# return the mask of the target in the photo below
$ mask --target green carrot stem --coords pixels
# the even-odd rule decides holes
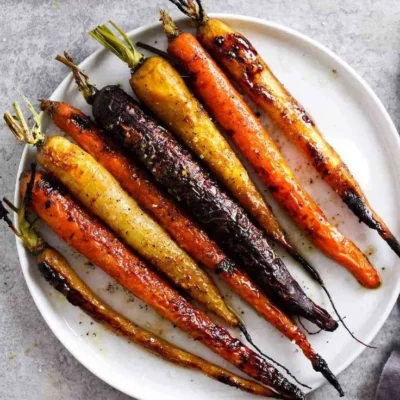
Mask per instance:
[[[117,37],[106,25],[101,25],[89,32],[89,35],[110,51],[120,58],[123,61],[127,63],[129,67],[133,70],[137,69],[145,59],[144,55],[139,52],[134,45],[123,29],[113,22],[109,21],[112,26],[122,37],[122,39]]]

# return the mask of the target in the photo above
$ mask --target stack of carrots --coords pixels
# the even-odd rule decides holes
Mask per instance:
[[[210,270],[228,285],[264,318],[301,349],[316,371],[321,372],[342,396],[344,391],[325,361],[313,348],[291,317],[303,317],[324,330],[333,331],[339,326],[329,313],[308,297],[270,244],[272,240],[285,249],[323,288],[340,320],[347,329],[318,271],[305,260],[289,240],[243,165],[213,121],[230,137],[277,201],[319,249],[349,270],[362,285],[372,289],[380,284],[379,276],[367,258],[352,241],[338,231],[298,181],[265,128],[222,70],[226,70],[238,85],[310,159],[314,166],[361,221],[377,231],[399,256],[400,245],[387,226],[371,207],[361,189],[340,157],[326,141],[304,109],[281,84],[247,39],[220,21],[209,19],[200,2],[191,0],[170,0],[197,23],[197,37],[180,31],[166,12],[162,11],[161,18],[169,43],[167,53],[145,46],[159,55],[145,59],[122,29],[112,22],[120,37],[103,25],[90,32],[91,36],[125,62],[131,70],[130,86],[140,102],[159,119],[149,116],[139,103],[117,86],[95,87],[67,53],[56,58],[71,69],[79,90],[93,109],[94,120],[67,103],[42,99],[40,109],[50,115],[54,123],[74,140],[75,144],[60,136],[45,137],[40,128],[40,118],[28,100],[23,98],[35,118],[33,128],[28,127],[18,103],[14,103],[14,116],[7,112],[4,119],[18,140],[37,147],[37,160],[44,172],[33,169],[22,174],[20,188],[23,202],[19,210],[6,200],[6,204],[18,214],[19,227],[15,227],[9,219],[7,210],[0,201],[0,215],[35,257],[42,275],[73,304],[116,333],[122,335],[171,362],[200,371],[215,379],[254,394],[283,399],[304,399],[304,393],[272,365],[271,361],[295,378],[287,369],[261,352],[238,316],[225,302],[213,280],[202,268]],[[47,244],[29,222],[27,209],[36,213],[59,237],[115,279],[124,287],[182,330],[205,345],[259,383],[242,378],[179,348],[143,329],[112,309],[91,291],[62,256]],[[256,351],[252,350],[205,314],[192,300],[229,326],[239,328]],[[182,71],[190,77],[190,89],[181,77]]]

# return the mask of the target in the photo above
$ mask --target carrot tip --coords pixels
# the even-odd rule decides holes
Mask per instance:
[[[331,372],[326,362],[321,356],[317,355],[316,359],[313,363],[313,367],[315,371],[322,373],[322,374],[328,381],[338,392],[341,398],[344,396],[344,392],[338,380],[335,375]]]
[[[399,258],[400,256],[400,243],[393,234],[390,234],[390,236],[386,238],[385,239],[385,240],[390,247],[396,254]]]

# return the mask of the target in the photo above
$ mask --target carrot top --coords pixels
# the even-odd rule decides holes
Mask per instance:
[[[119,27],[115,22],[109,20],[109,22],[117,31],[122,37],[122,39],[118,38],[106,25],[100,25],[88,33],[92,37],[106,48],[117,56],[123,61],[126,62],[133,71],[139,67],[145,59],[144,55],[137,50],[133,43],[123,29]]]
[[[172,3],[177,6],[179,10],[183,12],[183,13],[194,21],[195,21],[196,25],[201,25],[206,22],[209,18],[203,7],[201,0],[168,0]]]

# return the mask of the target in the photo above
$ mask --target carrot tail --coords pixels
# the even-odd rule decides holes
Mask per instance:
[[[396,255],[400,257],[400,243],[393,234],[389,232],[389,236],[387,236],[383,233],[380,232],[380,236],[385,240],[390,247],[396,254]]]
[[[323,375],[328,381],[338,392],[341,398],[344,396],[344,392],[341,386],[336,377],[330,370],[325,360],[323,360],[318,354],[317,356],[317,360],[315,364],[313,364],[314,368],[314,370],[322,373]]]
[[[278,362],[267,355],[255,344],[246,328],[243,324],[244,323],[240,323],[239,328],[245,337],[248,342],[257,350],[260,355],[272,362],[281,368],[293,379],[300,385],[306,388],[311,389],[311,387],[299,381],[290,371],[290,370]]]
[[[399,242],[386,225],[376,214],[371,208],[364,198],[358,195],[352,190],[347,190],[342,197],[343,201],[358,218],[362,222],[372,229],[376,230],[379,234],[387,243],[396,254],[396,255],[400,257],[400,244]]]

